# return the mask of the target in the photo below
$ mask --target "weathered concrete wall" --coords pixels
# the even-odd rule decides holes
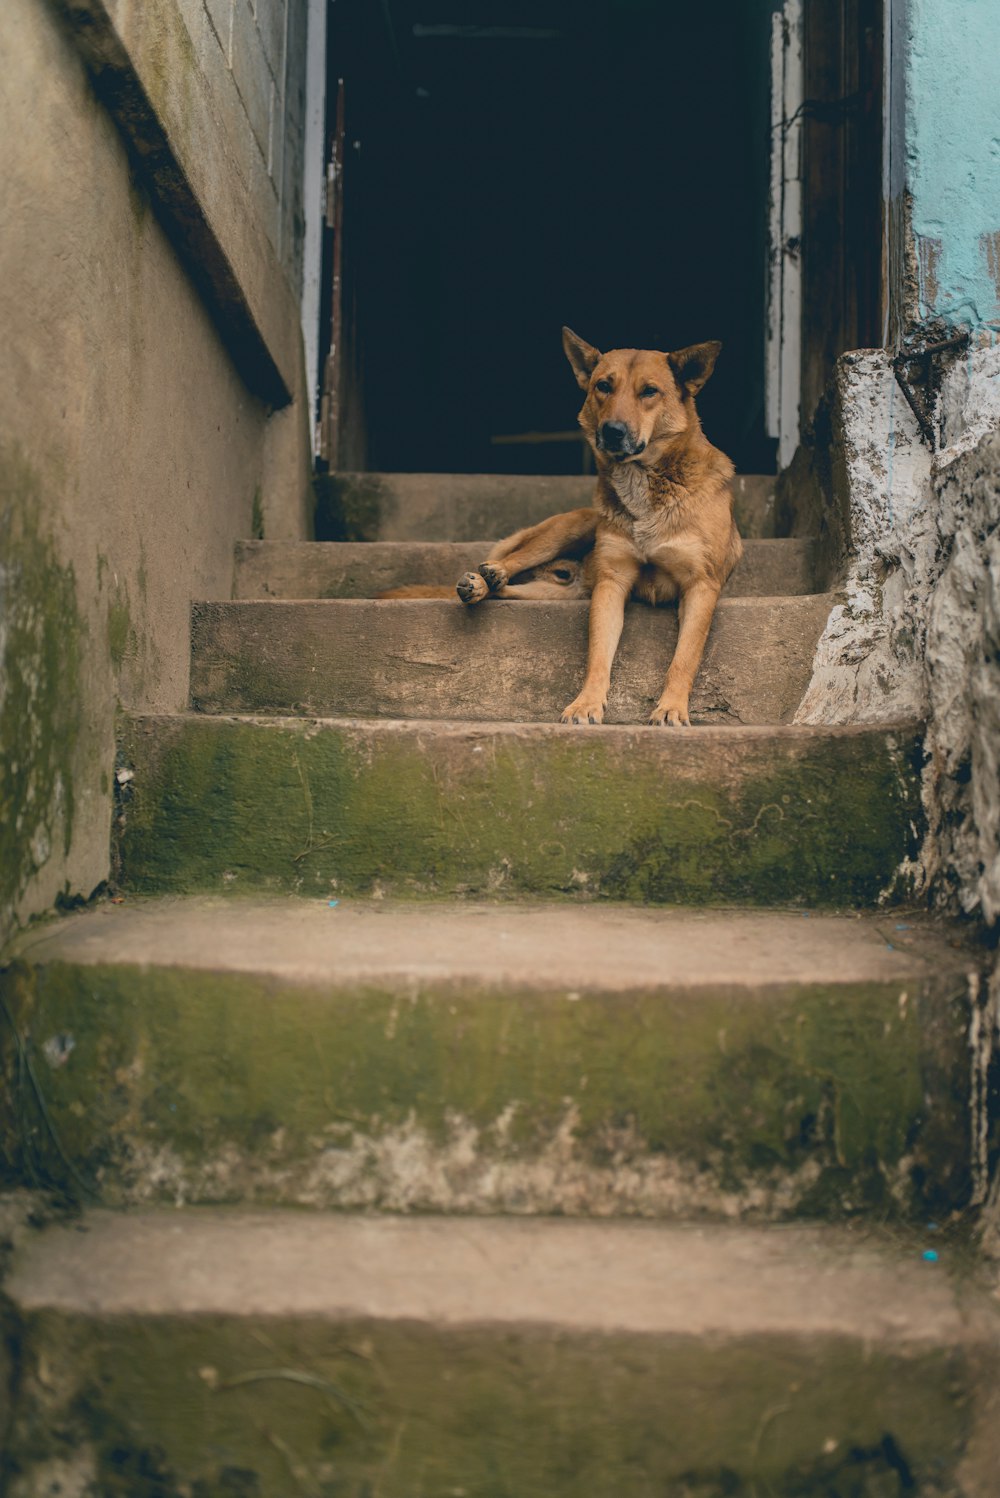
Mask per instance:
[[[942,445],[933,454],[924,442],[895,379],[889,355],[877,351],[848,354],[839,362],[833,416],[834,463],[829,478],[827,505],[848,546],[843,601],[831,612],[797,721],[814,723],[871,722],[900,715],[926,719],[929,760],[923,779],[931,834],[923,853],[922,883],[958,907],[992,922],[1000,916],[1000,791],[997,780],[1000,733],[1000,667],[996,662],[1000,569],[1000,349],[983,348],[961,359],[946,375],[937,408]]]
[[[869,722],[902,715],[926,721],[922,795],[928,830],[917,861],[905,871],[938,903],[971,916],[996,932],[1000,923],[1000,348],[978,348],[957,361],[945,376],[934,419],[940,444],[934,453],[923,441],[894,376],[890,356],[878,350],[845,355],[838,367],[832,415],[832,463],[816,465],[823,478],[826,529],[848,550],[842,603],[834,608],[816,654],[813,676],[797,718],[810,723]],[[969,1038],[973,1073],[983,1101],[975,1116],[986,1121],[988,1091],[1000,1037],[1000,964],[979,994]],[[1000,1258],[1000,1182],[995,1179],[986,1215],[986,1242]],[[983,1197],[990,1156],[986,1132],[973,1140]]]
[[[1000,94],[991,60],[1000,55],[1000,9],[995,0],[966,0],[942,6],[939,0],[908,0],[906,7],[907,56],[905,74],[906,126],[906,169],[917,264],[917,318],[940,316],[953,323],[1000,325]]]
[[[179,710],[187,698],[190,598],[229,596],[235,541],[265,527],[269,535],[304,535],[295,405],[275,418],[252,396],[164,229],[116,124],[97,98],[71,33],[57,9],[37,0],[4,0],[4,81],[0,93],[0,179],[3,183],[4,225],[0,243],[0,690],[0,934],[63,895],[86,895],[107,876],[115,705]]]

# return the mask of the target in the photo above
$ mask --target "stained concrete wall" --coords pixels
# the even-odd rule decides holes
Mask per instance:
[[[193,202],[226,252],[231,283],[258,341],[234,339],[210,281],[193,277],[180,226],[142,154],[101,100],[102,79],[123,77],[125,46],[104,62],[85,56],[61,5],[40,0],[4,0],[4,68],[0,80],[0,329],[0,935],[61,897],[86,896],[108,876],[116,707],[175,711],[187,705],[189,601],[230,596],[235,539],[257,534],[305,536],[308,445],[301,399],[274,414],[253,389],[252,357],[270,361],[294,396],[301,396],[302,362],[296,303],[295,193],[280,198],[277,182],[293,171],[296,146],[281,153],[252,136],[263,178],[242,174],[222,103],[228,96],[178,25],[173,0],[150,7],[112,5],[151,88],[163,95],[152,122],[192,155]],[[273,47],[288,46],[289,25],[267,31],[270,0],[257,0],[255,26],[274,96]],[[228,69],[216,35],[207,36],[209,5],[199,35]],[[254,130],[241,93],[232,129]],[[159,61],[147,26],[154,12],[160,24]],[[187,76],[179,75],[178,51],[188,58]],[[264,212],[271,199],[288,213]]]

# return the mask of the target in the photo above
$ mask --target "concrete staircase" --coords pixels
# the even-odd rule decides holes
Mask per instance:
[[[576,689],[584,655],[586,604],[371,602],[396,582],[449,581],[485,555],[488,538],[588,498],[579,481],[361,475],[329,485],[324,545],[243,544],[231,601],[193,608],[191,713],[122,723],[116,844],[123,898],[29,933],[1,984],[22,1045],[10,1054],[3,1144],[30,1178],[62,1181],[87,1203],[82,1218],[53,1223],[20,1248],[4,1290],[18,1357],[5,1498],[54,1494],[272,1498],[598,1498],[883,1498],[996,1494],[997,1314],[965,1245],[968,1211],[986,1179],[985,1071],[974,1047],[978,954],[950,930],[905,907],[905,864],[920,842],[919,724],[817,730],[791,726],[830,602],[811,542],[774,539],[769,482],[743,479],[738,498],[748,554],[719,609],[688,732],[639,728],[674,643],[671,612],[631,609],[607,728],[568,729],[551,721]]]

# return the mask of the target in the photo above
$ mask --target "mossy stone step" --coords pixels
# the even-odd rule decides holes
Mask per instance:
[[[238,599],[371,598],[381,591],[409,584],[453,586],[462,573],[476,568],[491,552],[493,541],[482,540],[467,542],[425,541],[353,542],[349,543],[238,541],[233,596]],[[796,595],[817,591],[818,546],[811,537],[779,540],[752,540],[744,542],[744,555],[725,587],[725,597]]]
[[[595,488],[595,477],[471,474],[381,473],[343,473],[319,476],[315,481],[317,499],[316,534],[320,541],[464,541],[486,536],[498,538],[555,513],[591,504]],[[743,537],[771,537],[775,536],[774,476],[738,475],[734,481],[734,515]]]
[[[139,892],[287,890],[305,894],[371,893],[599,896],[659,903],[851,907],[906,896],[908,868],[919,847],[923,824],[920,796],[921,737],[917,726],[657,729],[220,717],[187,714],[122,718],[116,857],[123,887]]]
[[[651,1498],[766,1493],[774,1498],[830,1498],[909,1493],[987,1498],[997,1470],[996,1428],[988,1410],[997,1368],[997,1311],[986,1295],[949,1279],[947,1247],[935,1265],[922,1260],[923,1239],[898,1241],[830,1229],[762,1230],[544,1221],[383,1219],[189,1210],[127,1214],[88,1213],[80,1223],[50,1228],[21,1251],[7,1289],[19,1321],[20,1378],[9,1449],[16,1498],[85,1491],[174,1498],[242,1494],[465,1498]]]
[[[431,1211],[768,1219],[853,1213],[943,1219],[968,1204],[973,1185],[969,1050],[970,980],[978,955],[949,945],[950,931],[920,921],[756,912],[692,912],[556,905],[505,906],[279,899],[236,901],[220,897],[128,900],[66,918],[28,936],[0,988],[45,1096],[45,1117],[19,1058],[9,1051],[0,1121],[0,1153],[10,1163],[118,1206],[156,1200]]]
[[[285,600],[198,603],[192,609],[191,705],[201,711],[484,721],[555,722],[580,688],[586,671],[588,602],[491,601],[469,610],[456,601]],[[752,724],[790,722],[810,680],[815,646],[829,615],[832,599],[822,594],[791,598],[723,600],[718,606],[691,699],[693,721]],[[677,639],[677,610],[630,605],[614,667],[606,715],[608,723],[646,723],[660,693]]]

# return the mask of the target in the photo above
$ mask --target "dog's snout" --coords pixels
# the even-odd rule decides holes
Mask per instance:
[[[629,451],[631,446],[629,429],[624,423],[610,421],[602,424],[600,431],[602,448],[611,453],[617,453]]]

